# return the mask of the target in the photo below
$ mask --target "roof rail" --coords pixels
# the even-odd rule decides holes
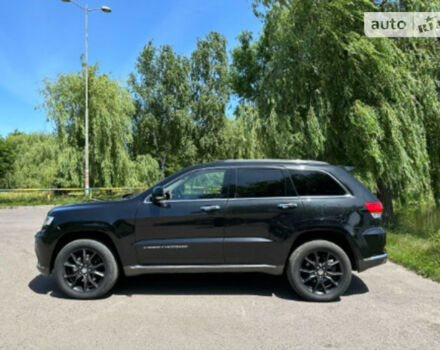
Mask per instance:
[[[273,162],[286,163],[310,164],[324,165],[328,165],[328,163],[327,162],[312,160],[302,160],[298,159],[294,160],[284,159],[227,159],[229,160],[219,161],[220,162],[254,162],[269,163]]]

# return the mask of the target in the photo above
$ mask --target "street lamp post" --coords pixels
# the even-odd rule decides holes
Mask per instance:
[[[84,11],[85,17],[85,53],[84,57],[85,61],[85,176],[84,181],[85,191],[85,195],[88,196],[90,192],[89,179],[89,122],[88,99],[88,16],[89,12],[96,11],[100,10],[107,13],[111,13],[111,8],[106,6],[102,6],[98,8],[88,8],[87,4],[84,7],[72,0],[61,0],[64,2],[69,2],[73,4],[79,8]]]

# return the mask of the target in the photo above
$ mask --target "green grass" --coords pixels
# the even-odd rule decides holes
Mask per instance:
[[[429,237],[422,235],[418,236],[413,234],[405,234],[392,232],[387,234],[387,250],[391,260],[408,268],[423,276],[434,280],[440,282],[440,230],[437,238],[436,236]]]
[[[436,208],[433,204],[413,203],[415,205],[409,205],[403,206],[397,211],[394,224],[388,229],[387,242],[387,249],[391,260],[408,268],[423,276],[431,279],[440,282],[440,208]]]

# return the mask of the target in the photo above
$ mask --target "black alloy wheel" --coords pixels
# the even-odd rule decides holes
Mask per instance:
[[[341,265],[341,261],[336,258],[330,251],[322,249],[318,249],[305,256],[301,264],[301,267],[299,271],[302,278],[302,282],[306,288],[313,293],[319,295],[331,293],[338,287],[343,275]]]
[[[82,292],[84,293],[99,288],[99,286],[104,280],[106,271],[103,259],[96,250],[89,248],[83,248],[72,252],[67,258],[63,265],[64,267],[64,279],[70,288],[78,292]]]
[[[289,258],[286,271],[290,284],[297,294],[309,301],[330,301],[338,299],[347,289],[350,284],[352,276],[352,266],[349,258],[343,249],[339,246],[331,242],[323,240],[316,240],[307,242],[296,248]]]
[[[111,250],[103,243],[95,240],[87,239],[79,239],[66,244],[57,255],[54,266],[54,275],[61,290],[67,295],[74,298],[85,299],[89,299],[101,297],[108,293],[115,284],[119,274],[118,267],[115,257]]]

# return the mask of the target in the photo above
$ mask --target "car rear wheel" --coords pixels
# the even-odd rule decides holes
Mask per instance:
[[[352,276],[350,259],[342,248],[331,242],[323,240],[315,240],[303,244],[294,250],[289,259],[287,267],[287,276],[290,283],[295,292],[306,300],[313,301],[331,301],[340,297],[347,289],[350,284]]]
[[[56,258],[54,266],[54,274],[57,282],[61,290],[70,297],[81,299],[89,299],[103,297],[114,285],[118,277],[118,266],[115,257],[109,248],[104,243],[89,239],[81,239],[70,242],[61,249]]]

